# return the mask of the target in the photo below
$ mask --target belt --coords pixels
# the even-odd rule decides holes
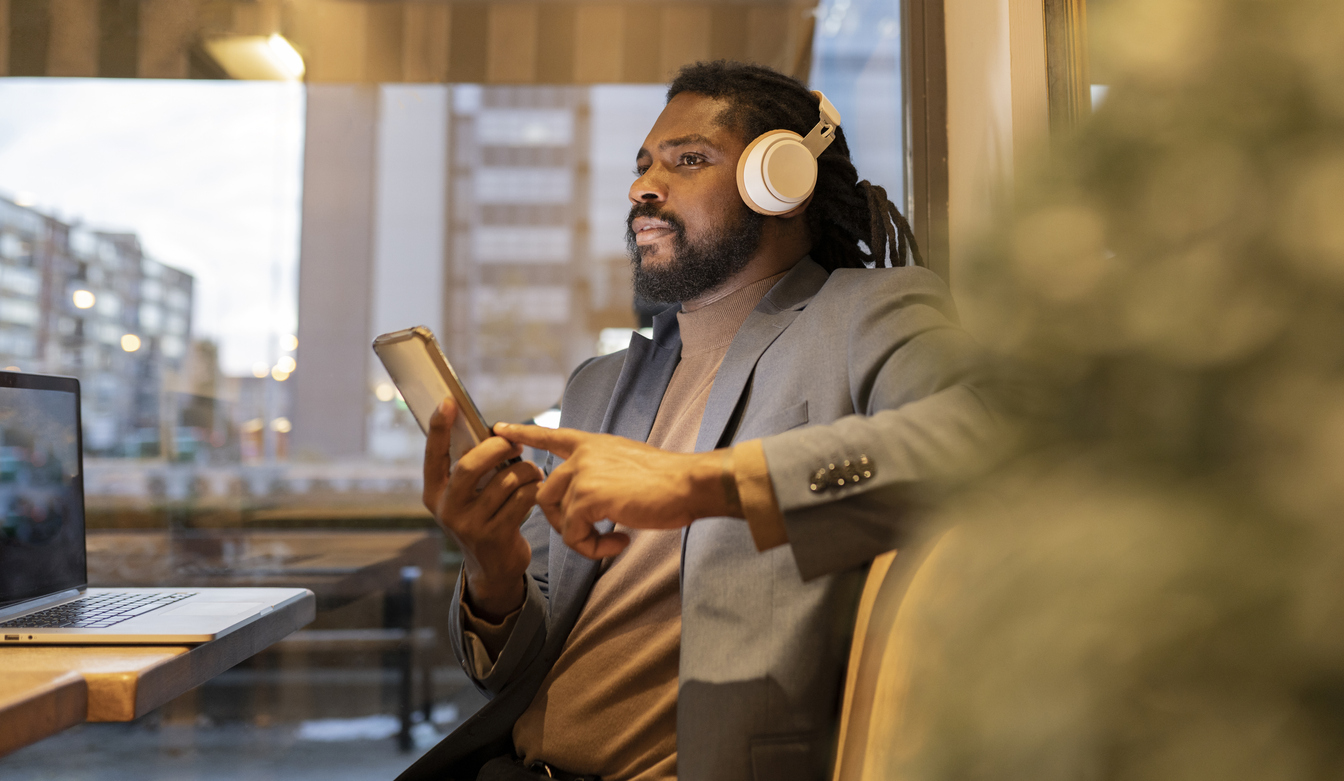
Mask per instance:
[[[535,774],[539,777],[555,779],[559,781],[602,781],[597,775],[579,775],[567,772],[556,768],[543,761],[538,760],[527,766],[527,770]]]

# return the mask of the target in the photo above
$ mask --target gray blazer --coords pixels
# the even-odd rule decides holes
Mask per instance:
[[[950,473],[989,437],[993,418],[973,386],[979,372],[975,346],[958,326],[947,289],[937,275],[920,268],[839,270],[830,274],[806,258],[773,287],[740,328],[713,383],[696,446],[701,451],[761,437],[790,544],[758,553],[744,520],[727,518],[698,519],[682,535],[682,631],[677,722],[678,776],[695,781],[823,779],[832,760],[842,681],[856,601],[869,560],[909,538],[925,486]],[[486,677],[475,683],[492,700],[403,774],[401,779],[473,779],[481,762],[512,749],[511,729],[559,655],[598,574],[598,564],[566,548],[538,510],[522,526],[533,551],[527,597],[514,630]],[[564,396],[561,425],[646,440],[681,351],[675,309],[656,318],[653,341],[636,335],[627,351],[587,361],[572,375]],[[457,598],[452,602],[453,649],[470,672]],[[871,477],[853,483],[843,465],[866,458]]]

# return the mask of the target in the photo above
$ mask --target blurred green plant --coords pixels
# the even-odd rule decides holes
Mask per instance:
[[[945,507],[943,523],[959,530],[938,553],[938,586],[908,609],[910,638],[902,713],[894,722],[888,777],[907,779],[1344,779],[1344,4],[1337,0],[1115,0],[1091,18],[1115,77],[1103,107],[1072,137],[1059,140],[1044,167],[1021,183],[1014,213],[973,262],[961,305],[989,324],[989,348],[1028,379],[1006,403],[1025,436],[1019,454]]]

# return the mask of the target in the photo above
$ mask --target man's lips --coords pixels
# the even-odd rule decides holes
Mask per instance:
[[[643,245],[652,243],[676,233],[676,229],[665,221],[650,217],[637,217],[632,223],[631,228],[635,237],[636,244]]]

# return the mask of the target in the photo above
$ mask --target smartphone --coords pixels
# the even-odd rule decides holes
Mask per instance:
[[[454,465],[460,456],[492,435],[491,430],[447,359],[430,329],[424,325],[377,336],[372,346],[423,432],[428,434],[431,417],[442,400],[450,396],[455,400],[458,411],[451,432],[449,460]],[[514,458],[507,463],[514,463],[520,459]]]

